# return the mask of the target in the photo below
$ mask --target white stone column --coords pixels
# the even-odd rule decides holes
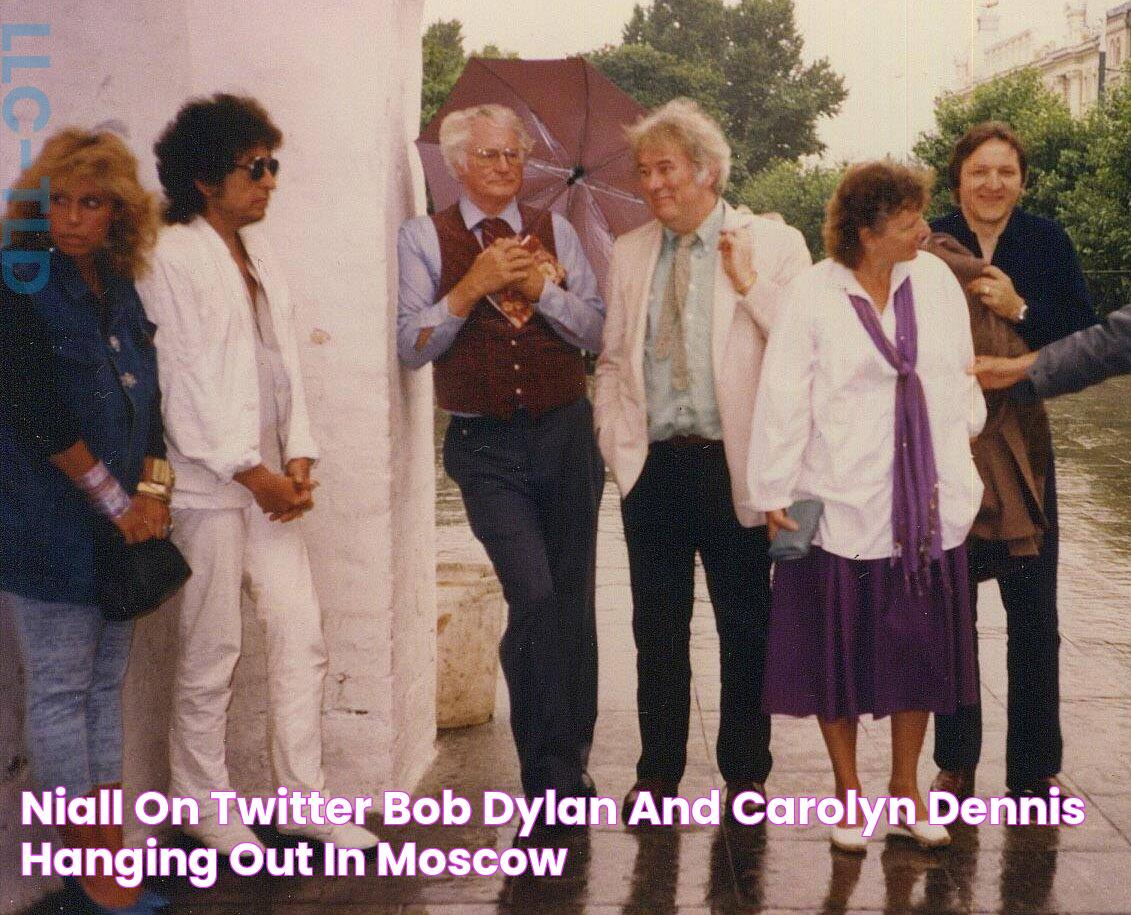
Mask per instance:
[[[33,135],[34,104],[26,99],[14,108],[22,133],[37,149],[44,136],[63,126],[116,122],[143,164],[143,181],[158,188],[151,151],[156,136],[187,97],[228,91],[256,96],[283,131],[282,170],[267,225],[291,280],[310,409],[322,451],[317,509],[305,521],[331,659],[324,706],[325,762],[332,792],[369,795],[391,787],[410,789],[432,759],[435,730],[435,595],[431,375],[401,372],[395,356],[396,231],[400,221],[422,209],[422,187],[411,146],[419,118],[421,0],[307,0],[287,4],[259,0],[17,0],[0,6],[0,22],[49,23],[49,37],[14,40],[13,53],[50,55],[50,68],[17,72],[0,94],[23,82],[35,83],[51,102],[50,122]],[[169,614],[161,612],[140,625],[127,686],[127,779],[130,789],[164,787],[167,698],[172,666]],[[264,742],[261,639],[248,624],[246,656],[239,669],[228,744],[237,787],[250,792],[273,787]],[[6,187],[19,170],[17,133],[0,123],[0,175]]]

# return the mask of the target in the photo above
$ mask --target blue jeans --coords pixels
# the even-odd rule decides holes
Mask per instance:
[[[122,734],[121,689],[127,665],[134,623],[107,622],[96,605],[49,602],[0,591],[0,602],[10,610],[17,634],[25,675],[27,746],[36,780],[45,791],[62,785],[71,797],[85,795],[98,786],[122,781]]]

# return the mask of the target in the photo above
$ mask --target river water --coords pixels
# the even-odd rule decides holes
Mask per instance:
[[[1062,631],[1076,644],[1105,643],[1126,661],[1131,662],[1131,626],[1128,622],[1128,609],[1131,605],[1131,404],[1131,376],[1110,381],[1082,393],[1049,402],[1057,454],[1061,521],[1061,559],[1060,584]]]
[[[1062,523],[1062,585],[1072,599],[1096,601],[1111,608],[1113,625],[1124,624],[1115,613],[1131,603],[1131,449],[1131,377],[1115,379],[1093,389],[1048,403],[1056,444]],[[436,516],[439,527],[467,525],[458,489],[443,471],[441,459],[442,440],[447,424],[447,415],[437,408],[435,415]],[[615,485],[610,482],[605,497],[616,499]]]
[[[1069,643],[1079,647],[1109,645],[1109,653],[1131,664],[1131,625],[1128,621],[1131,594],[1131,376],[1114,379],[1085,392],[1048,402],[1057,456],[1061,525],[1060,595],[1062,630]],[[458,488],[442,470],[440,451],[448,417],[437,409],[435,434],[437,487],[436,510],[440,558],[457,561],[486,561],[468,528]],[[610,480],[606,488],[602,508],[602,529],[617,524],[617,489]]]

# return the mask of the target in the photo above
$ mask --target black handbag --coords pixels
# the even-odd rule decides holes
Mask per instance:
[[[94,537],[94,570],[99,602],[104,618],[111,621],[128,621],[142,616],[154,610],[180,590],[191,575],[191,569],[180,550],[168,539],[152,539],[129,545],[117,527],[110,522],[99,519]]]

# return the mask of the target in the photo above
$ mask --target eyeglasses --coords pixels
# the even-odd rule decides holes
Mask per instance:
[[[279,170],[280,164],[279,160],[273,157],[260,156],[254,159],[248,164],[235,163],[235,167],[244,169],[248,171],[252,182],[259,182],[268,171],[272,177],[277,175]]]
[[[524,150],[507,148],[502,149],[478,147],[473,147],[470,151],[474,158],[482,164],[486,164],[502,160],[508,165],[520,164],[524,161],[525,155]]]

